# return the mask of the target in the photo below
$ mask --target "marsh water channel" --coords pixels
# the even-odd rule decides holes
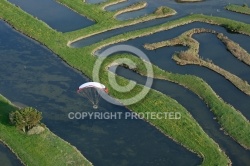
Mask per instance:
[[[43,122],[55,133],[78,148],[94,165],[197,165],[201,163],[201,159],[181,146],[172,141],[146,122],[141,120],[93,120],[89,119],[81,120],[71,120],[67,117],[69,112],[93,112],[91,104],[86,100],[76,94],[76,90],[80,84],[89,81],[82,74],[70,68],[50,51],[36,42],[14,31],[1,20],[0,25],[0,54],[1,58],[0,65],[0,93],[12,101],[35,107],[43,112]],[[179,66],[170,58],[175,51],[185,50],[185,47],[175,47],[163,48],[152,51],[145,50],[142,46],[149,41],[154,42],[165,40],[175,37],[189,29],[199,27],[213,29],[223,33],[231,39],[238,43],[250,53],[250,38],[244,35],[234,34],[229,33],[223,28],[202,23],[193,23],[166,31],[128,41],[122,43],[132,45],[144,51],[148,56],[152,63],[165,70],[177,73],[196,75],[206,80],[219,96],[242,112],[244,116],[250,119],[250,107],[249,98],[221,76],[205,68],[194,66]],[[206,106],[196,95],[182,87],[166,81],[155,80],[153,88],[166,94],[177,100],[193,115],[209,136],[215,140],[231,159],[234,165],[246,165],[250,163],[250,153],[244,149],[220,130],[217,122],[213,119],[213,115]],[[152,26],[182,17],[191,13],[201,13],[225,17],[249,23],[249,17],[244,15],[230,12],[222,9],[227,3],[242,3],[246,1],[222,1],[208,0],[204,2],[189,4],[185,3],[179,4],[174,1],[158,1],[149,5],[150,10],[144,9],[149,13],[158,6],[165,5],[174,8],[179,13],[175,16],[151,21],[110,31],[73,43],[71,47],[82,47],[112,36],[134,30]],[[194,35],[194,38],[200,42],[200,55],[213,60],[213,62],[235,74],[249,82],[249,67],[235,59],[229,52],[225,51],[225,46],[212,35],[207,33]],[[49,17],[47,12],[38,10],[34,11],[42,16],[35,15],[52,27],[62,32],[81,28],[86,25],[73,24],[63,21],[56,17]],[[141,84],[145,78],[120,67],[117,74],[136,81]],[[101,100],[100,111],[109,112],[121,111],[128,112],[126,108],[112,105]],[[119,16],[121,20],[140,16],[131,12]],[[24,5],[23,9],[32,14],[26,7],[29,5],[34,7],[39,5],[32,3],[26,5],[21,0],[19,6]],[[47,5],[55,3],[54,9],[58,9],[60,5],[51,0],[46,0]],[[7,154],[4,161],[13,154],[8,152],[8,148],[2,150]],[[83,22],[90,25],[94,24],[84,18]],[[121,5],[113,6],[113,10],[119,9]],[[11,163],[5,162],[5,165],[19,165]],[[68,16],[65,12],[61,17]],[[90,0],[89,3],[96,3]]]
[[[92,105],[85,99],[77,94],[76,91],[79,85],[90,80],[67,66],[51,52],[34,41],[16,32],[3,22],[1,20],[0,25],[0,54],[1,58],[0,65],[0,85],[0,93],[15,103],[17,102],[34,107],[43,112],[43,122],[55,133],[78,148],[94,165],[167,165],[196,165],[201,163],[201,159],[164,135],[152,126],[142,120],[128,120],[124,119],[116,120],[95,120],[91,119],[77,120],[71,120],[67,117],[69,112],[93,112]],[[101,100],[99,111],[106,112],[125,112],[129,111],[125,107],[115,106]]]

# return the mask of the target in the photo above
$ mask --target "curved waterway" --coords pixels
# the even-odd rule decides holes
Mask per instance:
[[[144,1],[148,3],[147,9],[140,12],[129,12],[123,14],[116,18],[120,20],[125,20],[138,17],[141,13],[148,14],[152,13],[155,9],[161,6],[167,6],[172,8],[176,10],[177,12],[178,13],[187,15],[190,14],[203,14],[217,16],[228,18],[249,23],[250,23],[249,16],[243,14],[235,13],[225,10],[225,6],[231,3],[232,4],[243,4],[246,2],[243,0],[236,1],[234,0],[206,0],[202,2],[192,3],[179,3],[173,0],[164,1],[162,0],[146,0]],[[105,10],[112,11],[121,9],[128,6],[130,4],[132,4],[141,1],[139,0],[128,0],[128,2],[125,2],[113,5],[105,8]]]
[[[126,44],[134,46],[144,51],[152,63],[167,71],[175,73],[195,75],[202,78],[214,89],[217,94],[221,97],[228,103],[232,104],[235,108],[240,110],[244,116],[248,119],[250,119],[250,113],[248,108],[250,108],[250,102],[249,104],[250,97],[246,95],[237,89],[233,84],[228,81],[222,76],[206,68],[198,66],[192,65],[183,66],[177,65],[175,61],[172,60],[172,56],[174,53],[174,51],[181,51],[181,48],[176,49],[176,47],[166,47],[151,51],[144,49],[143,45],[149,42],[151,43],[158,42],[174,38],[187,31],[193,28],[205,28],[215,30],[224,34],[234,41],[238,42],[244,49],[249,50],[245,43],[249,41],[249,36],[229,33],[223,28],[219,26],[212,25],[203,23],[196,22],[182,26],[172,29],[166,31],[158,32],[154,34],[147,36],[141,37],[123,42],[117,44]],[[228,57],[234,58],[233,55],[223,55],[224,51],[225,47],[224,45],[220,45],[223,49],[213,50],[216,55],[222,54],[223,56]],[[245,72],[245,64],[240,62],[237,67],[239,68],[243,66],[244,68],[243,70],[237,69],[238,70],[244,71],[241,76],[247,79],[247,74],[245,74],[250,72]],[[207,37],[199,40],[208,43],[212,43],[214,38]],[[204,53],[205,54],[211,54],[202,48],[205,46],[201,46],[200,53],[202,57]],[[103,50],[108,47],[105,47],[95,53],[98,54]],[[216,63],[220,66],[220,62]],[[187,48],[182,48],[183,51]],[[231,65],[232,69],[235,67]],[[219,59],[222,61],[224,59]],[[110,45],[109,47],[114,45]]]
[[[22,164],[12,152],[4,145],[0,142],[0,162],[2,166],[22,166]]]
[[[50,51],[45,48],[34,41],[18,33],[1,21],[0,24],[0,54],[1,58],[0,65],[0,93],[12,101],[35,107],[43,112],[43,122],[55,133],[78,148],[94,165],[108,166],[113,165],[195,165],[201,164],[201,159],[167,137],[143,120],[127,120],[123,118],[119,120],[95,120],[91,119],[71,120],[67,117],[69,112],[93,112],[92,106],[87,100],[76,94],[76,90],[80,84],[89,81],[87,78],[70,68],[66,65]],[[129,112],[126,108],[112,105],[102,100],[101,99],[98,111],[107,112]]]
[[[218,143],[222,150],[228,155],[232,162],[234,166],[239,166],[248,165],[250,162],[250,151],[245,149],[234,141],[232,138],[224,134],[224,132],[220,129],[220,125],[213,119],[214,115],[206,105],[197,95],[181,86],[171,82],[163,80],[154,79],[153,83],[152,88],[165,94],[176,100],[188,110],[200,125],[203,129],[214,141]],[[146,77],[140,75],[130,70],[122,68],[123,67],[118,67],[115,72],[112,68],[110,70],[115,73],[130,80],[136,81],[139,84],[145,85]]]
[[[90,26],[94,24],[95,22],[83,16],[60,4],[53,0],[38,0],[40,1],[34,0],[7,0],[10,2],[20,7],[21,9],[34,16],[48,24],[49,26],[58,31],[65,32],[72,31]]]

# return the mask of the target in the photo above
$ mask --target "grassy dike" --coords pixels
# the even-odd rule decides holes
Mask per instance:
[[[16,110],[17,108],[13,105],[7,99],[0,95],[0,141],[1,141],[10,148],[12,152],[14,152],[24,165],[44,165],[48,166],[61,165],[72,165],[91,166],[92,164],[74,147],[54,134],[46,127],[45,131],[38,135],[28,135],[23,133],[19,131],[13,126],[9,124],[9,112]]]
[[[79,49],[73,49],[66,47],[70,34],[72,39],[75,35],[71,33],[64,34],[59,33],[51,29],[45,24],[41,22],[5,1],[0,1],[0,8],[1,6],[0,16],[21,32],[29,36],[31,36],[45,45],[50,49],[57,54],[70,65],[84,72],[87,76],[91,77],[93,65],[96,59],[91,53],[97,46],[101,47],[110,43],[118,42],[122,40],[126,40],[140,36],[150,34],[161,30],[168,29],[195,21],[201,21],[219,24],[233,24],[237,23],[242,24],[244,23],[235,22],[227,19],[210,17],[209,16],[195,15],[190,16],[158,26],[146,29],[120,35],[104,41],[90,47]],[[210,138],[206,134],[186,110],[174,100],[156,91],[151,90],[148,96],[140,103],[130,106],[129,109],[137,112],[150,110],[167,111],[181,111],[182,115],[182,120],[176,121],[162,121],[150,120],[150,123],[154,125],[165,134],[192,151],[200,155],[203,159],[203,165],[228,165],[230,161],[214,141]],[[114,96],[121,96],[125,98],[130,95],[132,95],[142,88],[138,85],[135,90],[128,94],[121,94],[112,90],[110,93]],[[101,78],[102,82],[108,85],[108,81],[106,78],[107,73],[105,69],[103,69],[104,73]],[[248,34],[247,27],[243,26],[241,30]],[[120,78],[124,83],[127,80]],[[175,79],[179,78],[177,74]],[[88,31],[92,28],[85,29]],[[95,32],[93,28],[91,32]],[[158,103],[162,103],[161,107]],[[98,28],[96,31],[100,32]]]
[[[224,8],[226,9],[230,11],[231,11],[244,14],[250,15],[250,8],[247,6],[243,6],[232,4],[228,5]]]

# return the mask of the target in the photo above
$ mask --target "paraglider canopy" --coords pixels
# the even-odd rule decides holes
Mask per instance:
[[[99,98],[99,93],[102,92],[108,93],[108,89],[102,84],[98,82],[89,82],[82,84],[77,91],[77,93],[85,97],[93,104],[93,108],[96,109],[98,108]]]

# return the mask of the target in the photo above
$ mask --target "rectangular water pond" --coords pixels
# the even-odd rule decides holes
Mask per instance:
[[[67,32],[72,31],[90,26],[94,24],[95,22],[73,11],[65,6],[62,5],[53,0],[44,0],[40,1],[34,0],[7,0],[10,2],[20,7],[21,9],[43,21],[55,30],[63,32]]]

